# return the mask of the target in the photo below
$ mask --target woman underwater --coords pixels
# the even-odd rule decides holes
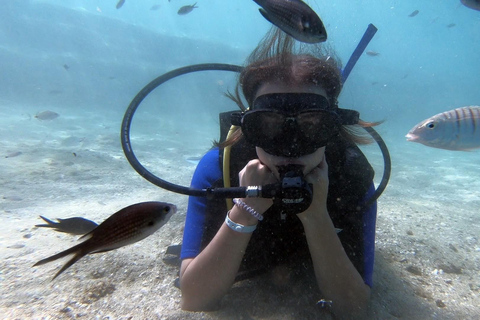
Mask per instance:
[[[236,130],[227,140],[217,145],[204,156],[198,165],[192,180],[192,187],[201,189],[223,185],[220,157],[225,146],[232,146],[231,166],[232,186],[260,186],[278,182],[284,169],[292,166],[300,168],[307,182],[313,185],[313,201],[306,210],[297,214],[285,214],[280,205],[274,205],[272,199],[262,198],[234,199],[235,204],[229,211],[224,200],[190,197],[186,221],[181,255],[180,286],[182,294],[181,308],[193,311],[216,309],[222,298],[232,286],[239,272],[266,269],[271,270],[283,266],[312,266],[321,298],[331,302],[329,310],[336,316],[342,318],[360,318],[367,313],[373,269],[376,211],[376,202],[366,208],[364,204],[374,192],[373,170],[355,143],[368,143],[367,139],[356,132],[355,127],[376,125],[358,120],[358,112],[338,108],[337,100],[342,87],[340,65],[333,56],[325,54],[324,49],[317,47],[315,53],[305,53],[289,36],[277,31],[268,34],[250,56],[247,65],[241,73],[235,94],[228,95],[245,111],[240,96],[241,91],[248,105]]]

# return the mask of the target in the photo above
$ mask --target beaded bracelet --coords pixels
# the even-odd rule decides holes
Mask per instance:
[[[264,216],[256,211],[256,210],[249,206],[241,200],[237,198],[234,198],[233,201],[238,207],[243,209],[249,213],[260,221],[262,221],[264,217],[262,217]]]
[[[244,233],[252,233],[257,227],[257,225],[249,226],[245,226],[232,221],[229,217],[230,210],[229,212],[228,210],[225,220],[226,225],[231,229],[237,232]]]

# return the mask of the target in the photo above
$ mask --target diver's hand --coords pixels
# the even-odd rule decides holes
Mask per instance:
[[[305,211],[296,215],[300,218],[313,214],[327,213],[327,201],[329,181],[328,176],[328,165],[324,156],[320,164],[311,171],[305,175],[305,180],[313,185],[313,197],[312,202],[309,208]]]
[[[256,159],[250,161],[239,173],[239,180],[240,186],[263,186],[263,185],[275,183],[277,180],[271,170],[265,165],[260,162],[260,160]],[[240,199],[249,206],[256,210],[258,213],[262,214],[273,204],[273,200],[268,198],[245,198]]]

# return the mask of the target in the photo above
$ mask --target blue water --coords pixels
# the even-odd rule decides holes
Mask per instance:
[[[0,212],[3,224],[0,228],[1,292],[0,312],[10,318],[58,317],[72,315],[148,318],[213,318],[294,319],[300,317],[295,310],[296,300],[282,299],[254,304],[255,312],[249,313],[231,305],[249,298],[248,286],[231,295],[225,313],[193,314],[179,312],[179,292],[170,285],[176,272],[158,263],[166,246],[181,239],[187,197],[161,190],[140,178],[124,159],[119,137],[121,119],[131,100],[147,83],[167,71],[193,64],[216,62],[240,65],[271,26],[258,12],[258,5],[248,0],[199,0],[196,9],[184,16],[177,15],[178,8],[196,1],[176,0],[127,0],[120,10],[115,9],[116,1],[4,0],[0,8],[0,195]],[[366,50],[378,52],[377,56],[362,55],[346,83],[340,98],[340,106],[360,111],[362,119],[369,121],[385,120],[378,129],[389,146],[393,161],[391,182],[378,205],[376,286],[373,296],[375,313],[378,318],[402,317],[412,319],[478,318],[480,258],[480,180],[478,152],[455,152],[433,149],[406,141],[404,135],[418,122],[440,112],[468,105],[480,105],[480,12],[465,7],[457,0],[421,2],[412,0],[381,1],[365,0],[307,1],[321,17],[328,31],[328,41],[345,64],[370,22],[379,29]],[[218,136],[218,113],[236,108],[222,93],[234,88],[235,73],[218,71],[185,75],[165,83],[145,99],[132,124],[132,142],[139,158],[149,170],[174,183],[188,185],[195,168],[194,161],[206,151]],[[52,218],[78,215],[101,221],[122,207],[143,200],[174,201],[179,207],[179,214],[171,219],[171,227],[150,243],[158,252],[135,244],[141,256],[130,258],[134,253],[125,249],[87,259],[71,268],[71,274],[50,285],[49,279],[59,267],[58,263],[40,268],[29,268],[37,260],[76,243],[71,237],[33,228],[39,214]],[[376,183],[381,180],[382,158],[374,145],[364,149],[377,172]],[[112,277],[91,277],[84,283],[83,269],[93,274],[100,263]],[[33,116],[47,109],[60,115],[57,119],[40,121]],[[422,276],[416,276],[405,270],[410,265],[422,266]],[[461,273],[445,273],[445,264],[454,264],[462,269]],[[162,275],[136,280],[147,268]],[[273,307],[275,303],[290,306],[285,310]],[[98,299],[87,295],[91,291],[97,292]],[[158,3],[161,7],[153,12],[150,8]],[[407,16],[415,10],[420,10],[415,17]]]

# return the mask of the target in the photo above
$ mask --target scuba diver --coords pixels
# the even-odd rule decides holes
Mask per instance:
[[[267,34],[250,56],[240,75],[235,92],[227,94],[243,111],[231,114],[232,128],[226,138],[217,143],[199,162],[191,183],[191,188],[206,189],[213,187],[248,186],[260,186],[277,183],[289,175],[303,177],[311,194],[311,202],[299,212],[288,210],[290,203],[268,198],[254,197],[234,198],[231,208],[228,201],[221,198],[190,196],[188,206],[181,250],[180,287],[182,294],[181,306],[184,310],[203,311],[216,309],[239,275],[269,272],[286,266],[288,270],[311,270],[321,294],[322,305],[339,318],[362,318],[367,312],[369,302],[374,260],[376,201],[370,201],[375,190],[373,182],[374,171],[357,145],[372,142],[358,130],[380,124],[361,121],[357,111],[339,108],[337,99],[342,89],[342,78],[340,62],[325,45],[302,46],[278,29]]]

